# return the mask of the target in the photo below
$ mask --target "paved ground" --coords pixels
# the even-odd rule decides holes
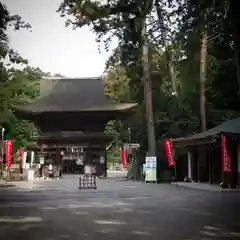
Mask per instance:
[[[67,240],[88,239],[92,240],[103,239],[154,239],[159,240],[236,239],[240,239],[240,225],[239,192],[228,192],[224,193],[196,190],[189,188],[177,188],[172,185],[158,185],[124,181],[119,179],[98,180],[98,190],[78,190],[76,175],[66,175],[63,179],[48,181],[38,181],[33,184],[20,182],[16,188],[0,188],[0,239],[15,240],[29,239],[40,240]]]

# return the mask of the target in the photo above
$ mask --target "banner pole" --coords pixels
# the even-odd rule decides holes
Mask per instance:
[[[175,157],[175,153],[174,155],[175,152],[172,146],[173,163],[174,163],[174,172],[176,183],[176,187],[178,188],[177,174],[176,162]]]
[[[221,185],[222,190],[221,193],[222,201],[224,201],[224,191],[225,193],[224,188],[224,149],[223,138],[224,138],[222,134],[221,137],[221,168],[222,186]]]

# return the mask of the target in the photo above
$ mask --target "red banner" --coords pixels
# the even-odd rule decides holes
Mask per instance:
[[[5,164],[7,167],[11,165],[12,161],[12,140],[6,140],[5,143],[5,152],[6,164]]]
[[[128,155],[128,151],[125,149],[123,148],[119,151],[121,151],[121,159],[123,167],[123,168],[127,168],[127,163]]]
[[[232,171],[231,166],[231,161],[229,152],[227,148],[227,143],[226,136],[221,135],[223,136],[221,136],[222,148],[222,171],[225,172],[230,172]]]
[[[173,157],[173,153],[172,140],[165,140],[165,151],[168,162],[170,167],[175,165],[175,163]]]
[[[20,167],[24,168],[23,167],[24,163],[24,148],[23,147],[19,149],[19,153]]]

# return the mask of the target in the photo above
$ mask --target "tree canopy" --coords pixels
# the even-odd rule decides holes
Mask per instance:
[[[150,70],[152,85],[152,97],[157,143],[168,137],[178,137],[201,131],[200,105],[202,100],[205,107],[206,128],[210,128],[229,118],[239,115],[239,91],[240,87],[239,60],[239,38],[237,38],[239,21],[236,17],[234,2],[230,0],[210,1],[176,0],[132,1],[124,0],[112,0],[105,2],[86,0],[64,0],[58,10],[66,20],[66,26],[72,25],[74,29],[89,26],[96,35],[98,42],[103,41],[108,49],[112,38],[117,38],[119,43],[106,65],[105,74],[106,94],[115,101],[135,101],[140,103],[135,115],[127,121],[111,123],[111,128],[115,128],[118,133],[118,142],[127,141],[127,128],[131,126],[132,136],[132,141],[140,143],[143,150],[147,150],[147,140],[145,122],[144,103],[142,77],[142,54],[141,47],[143,43],[142,31],[145,18],[147,22],[147,36],[150,52]],[[206,57],[204,74],[205,74],[203,85],[201,83],[200,65],[203,60],[201,54],[203,33],[206,38]],[[199,89],[204,85],[201,98]]]
[[[23,29],[31,30],[30,24],[25,22],[20,16],[9,13],[6,6],[0,3],[0,79],[0,127],[5,129],[5,139],[10,139],[14,140],[14,152],[23,147],[33,140],[32,137],[36,129],[33,123],[17,118],[12,109],[12,105],[26,103],[34,101],[39,96],[40,77],[50,74],[44,72],[39,68],[35,68],[28,65],[28,61],[9,45],[7,30],[9,27],[13,27],[17,31]]]

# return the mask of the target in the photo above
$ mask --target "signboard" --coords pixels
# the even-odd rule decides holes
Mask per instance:
[[[136,149],[140,147],[140,144],[136,143],[129,143],[131,144],[126,143],[125,145],[124,143],[124,147],[125,149],[128,148]]]
[[[67,153],[83,153],[83,147],[81,146],[82,147],[72,146],[71,147],[67,147],[66,150]]]
[[[156,182],[157,180],[157,158],[155,157],[146,157],[145,168],[144,166],[145,170],[145,182]]]
[[[140,147],[140,144],[136,143],[132,143],[128,144],[130,143],[125,143],[123,147],[125,151],[126,150],[130,153],[131,153],[136,150]]]

